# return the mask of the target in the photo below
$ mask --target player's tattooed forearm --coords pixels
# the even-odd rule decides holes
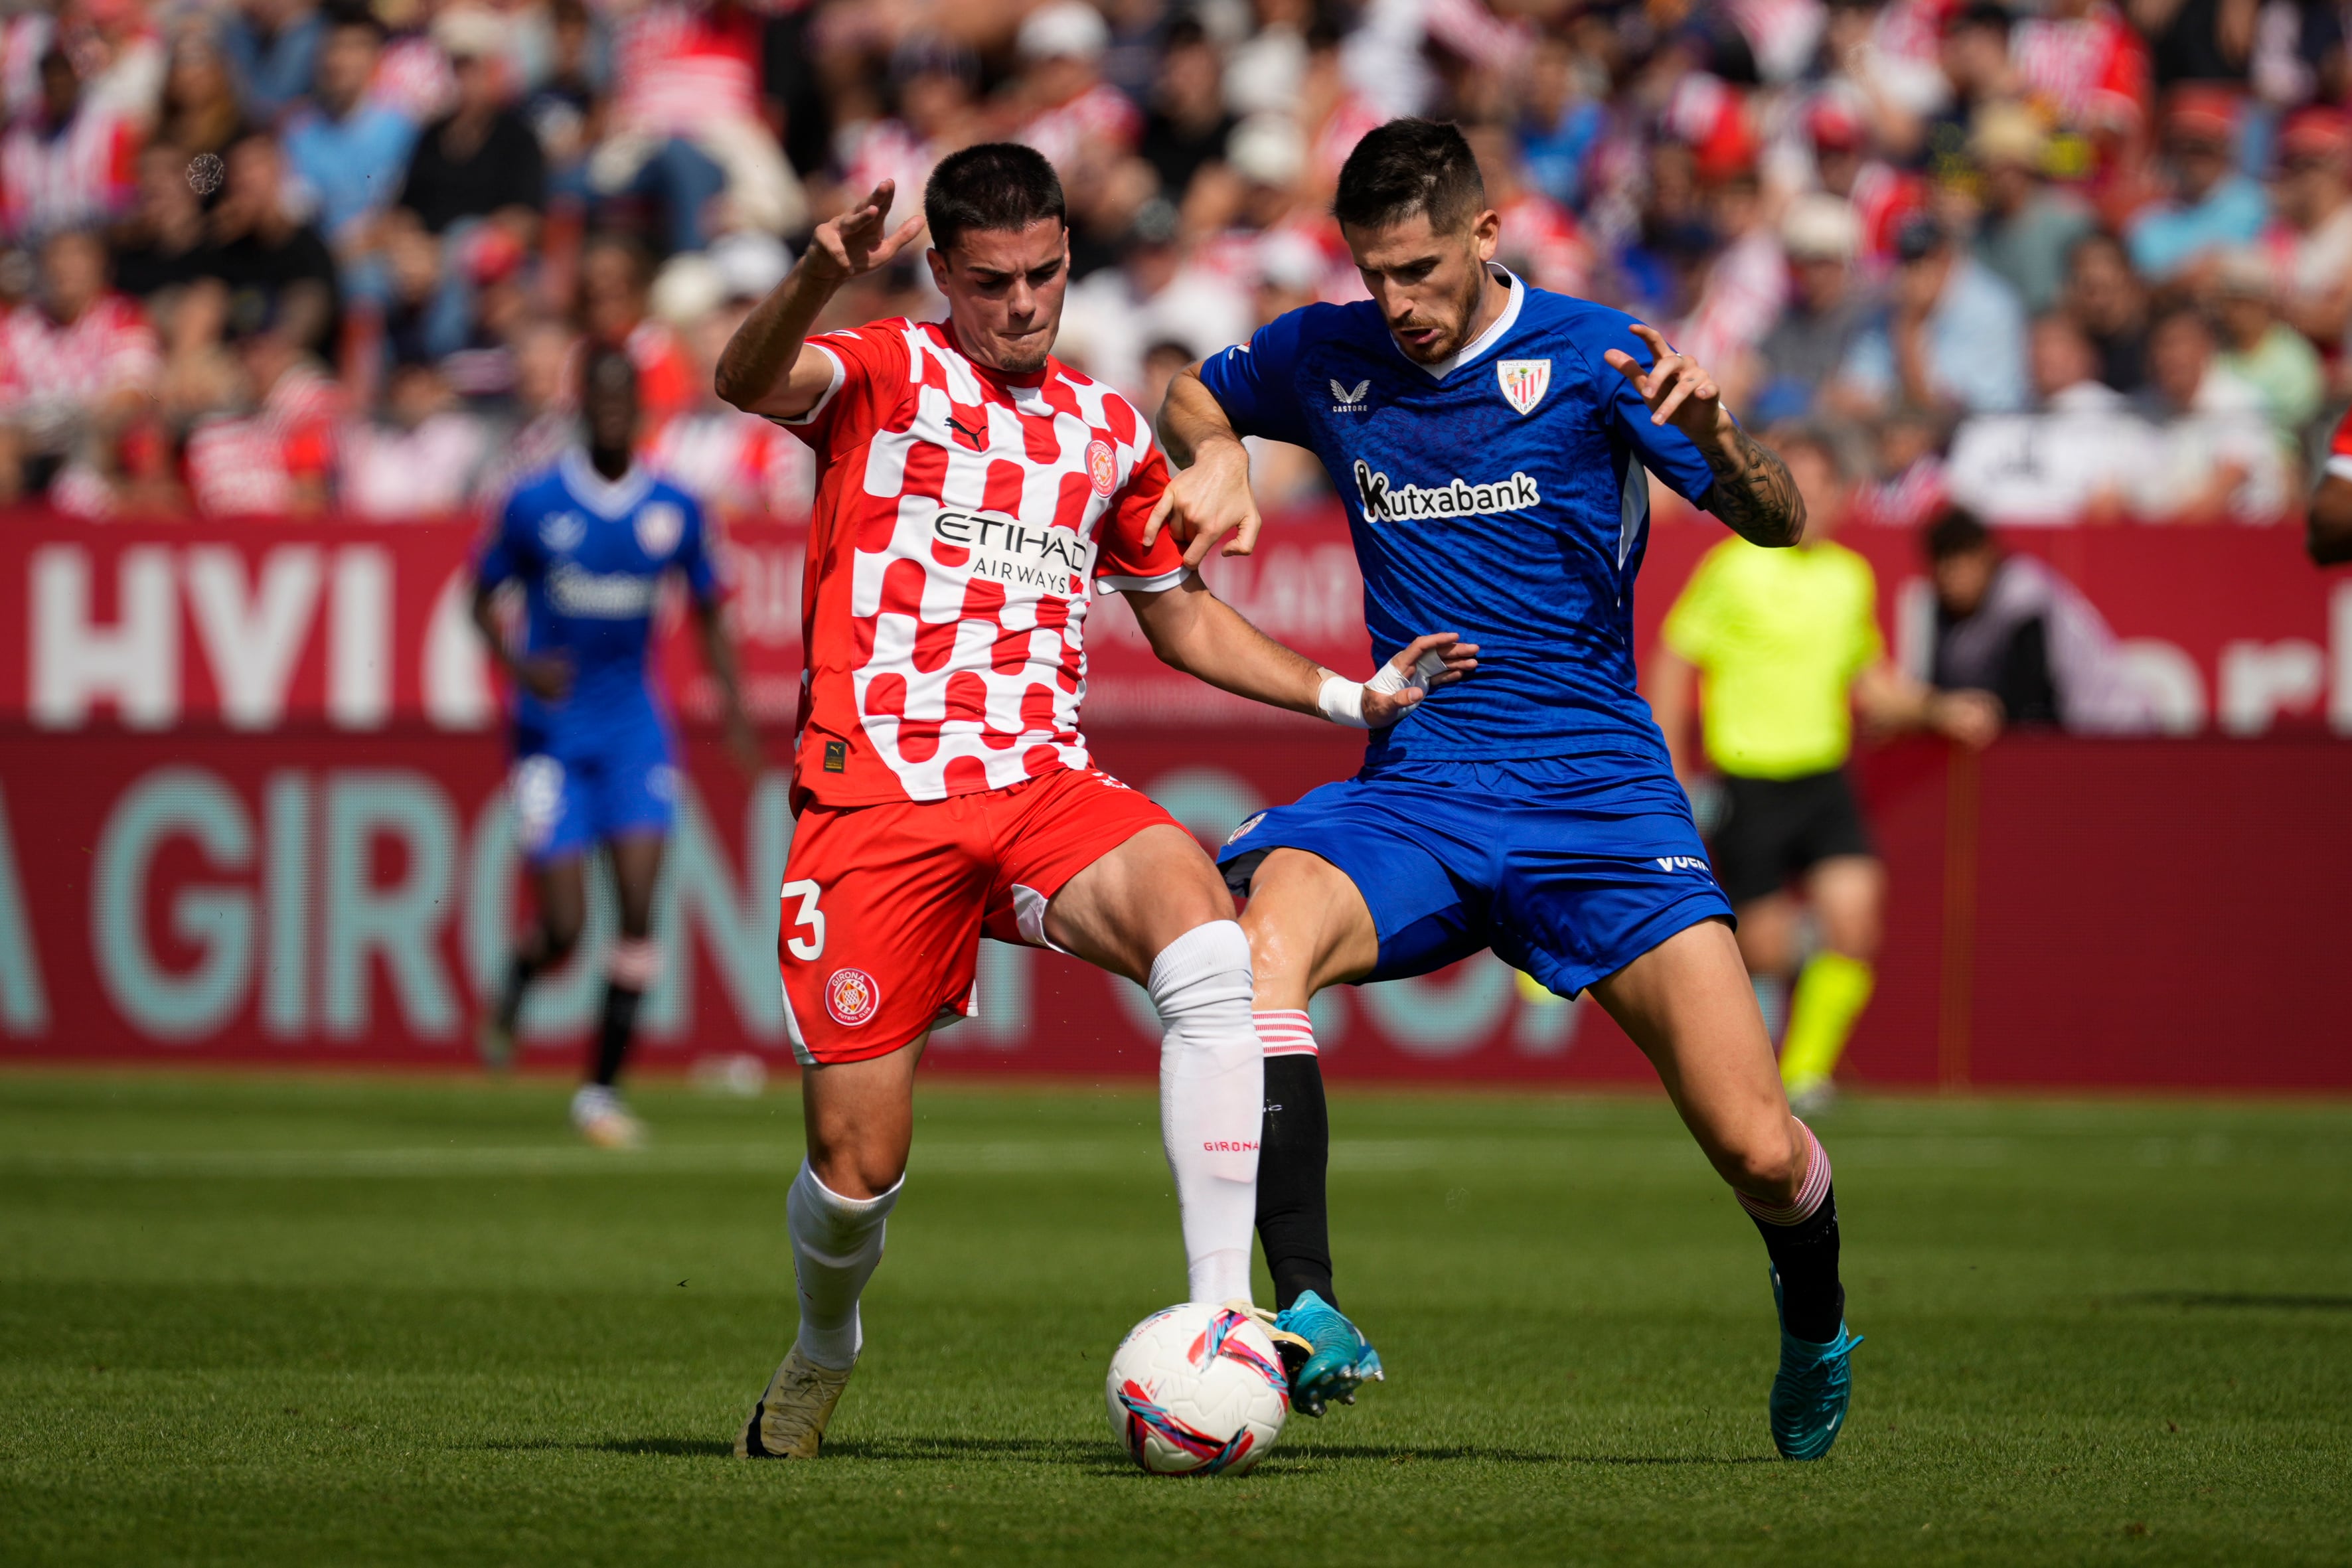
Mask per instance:
[[[1717,477],[1703,503],[1738,534],[1760,547],[1791,546],[1801,540],[1805,520],[1804,503],[1783,460],[1743,428],[1734,428],[1732,451],[1727,452],[1710,445],[1701,448]]]

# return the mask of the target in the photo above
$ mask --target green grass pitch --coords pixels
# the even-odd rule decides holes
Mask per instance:
[[[2352,1106],[1857,1100],[1821,1124],[1837,1163],[1853,1324],[1863,1332],[1852,1421],[1826,1463],[1773,1459],[1763,1409],[1775,1347],[1762,1247],[1657,1097],[1336,1093],[1333,1186],[1343,1292],[1387,1358],[1392,1381],[1319,1424],[1299,1418],[1256,1474],[1203,1481],[1144,1478],[1111,1445],[1100,1394],[1108,1352],[1130,1322],[1181,1294],[1181,1259],[1147,1092],[924,1087],[914,1165],[866,1310],[868,1352],[819,1462],[758,1466],[730,1458],[730,1436],[793,1332],[782,1204],[799,1148],[796,1100],[643,1093],[658,1142],[638,1157],[597,1154],[570,1142],[553,1083],[0,1074],[0,1560],[11,1563],[2329,1563],[2352,1559]]]

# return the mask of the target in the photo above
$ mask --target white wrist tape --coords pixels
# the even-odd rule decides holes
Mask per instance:
[[[1318,689],[1318,707],[1323,717],[1335,723],[1352,728],[1366,729],[1370,727],[1363,715],[1364,685],[1338,675],[1328,675]]]

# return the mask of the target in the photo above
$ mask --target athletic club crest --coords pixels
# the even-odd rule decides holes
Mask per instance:
[[[1497,363],[1497,375],[1503,395],[1520,416],[1526,416],[1540,402],[1548,389],[1550,366],[1549,359],[1538,360],[1506,360]]]
[[[683,532],[684,518],[679,507],[667,502],[656,502],[641,507],[634,522],[635,536],[642,551],[649,559],[659,560],[667,556],[678,543]]]
[[[878,1008],[879,987],[868,973],[855,968],[842,968],[834,972],[825,984],[824,996],[827,1012],[835,1021],[845,1027],[857,1027],[870,1022]]]
[[[1116,458],[1112,448],[1107,441],[1097,438],[1090,443],[1087,455],[1087,468],[1092,488],[1098,496],[1108,498],[1117,487],[1118,474]]]

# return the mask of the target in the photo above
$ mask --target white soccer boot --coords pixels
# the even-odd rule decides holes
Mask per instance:
[[[586,1141],[603,1149],[635,1150],[645,1142],[645,1127],[627,1109],[611,1088],[587,1083],[576,1091],[570,1107],[571,1122]]]
[[[813,1458],[817,1456],[825,1428],[855,1368],[831,1369],[820,1366],[804,1357],[796,1342],[774,1374],[737,1439],[734,1451],[739,1458]]]

